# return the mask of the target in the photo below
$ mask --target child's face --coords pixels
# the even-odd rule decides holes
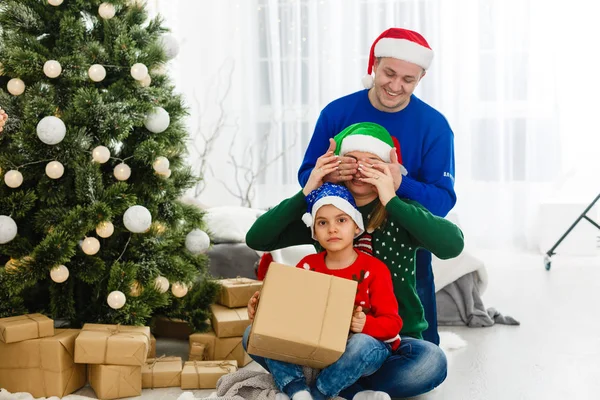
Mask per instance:
[[[314,226],[315,237],[324,249],[334,251],[339,251],[349,246],[353,246],[353,238],[361,231],[351,217],[339,209],[332,205],[324,205],[318,209],[315,219]]]

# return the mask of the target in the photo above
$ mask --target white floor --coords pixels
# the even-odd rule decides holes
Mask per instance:
[[[489,277],[489,287],[483,297],[487,307],[492,307],[521,321],[521,326],[496,326],[485,328],[450,327],[440,329],[457,333],[468,342],[467,347],[448,352],[449,372],[447,380],[433,392],[414,398],[420,400],[480,400],[595,399],[600,398],[600,313],[594,304],[600,304],[596,294],[600,294],[600,258],[554,257],[551,271],[546,271],[543,266],[542,256],[509,254],[486,252],[478,254],[486,261]],[[186,356],[187,342],[160,340],[157,345],[157,353]],[[145,390],[141,398],[150,400],[176,399],[182,391],[177,388]],[[90,388],[86,386],[76,394],[96,398]],[[212,391],[193,391],[196,397],[207,397]],[[247,367],[260,368],[254,363]]]

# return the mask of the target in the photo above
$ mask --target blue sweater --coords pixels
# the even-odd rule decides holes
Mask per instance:
[[[368,98],[368,90],[362,90],[331,102],[322,110],[298,174],[300,186],[305,185],[318,157],[324,154],[329,145],[328,139],[333,137],[349,125],[360,122],[373,122],[381,125],[397,138],[401,149],[401,162],[408,171],[408,175],[403,177],[397,193],[399,197],[417,201],[435,215],[444,217],[456,204],[456,195],[454,191],[454,135],[446,119],[442,114],[413,95],[407,107],[398,112],[390,113],[380,111],[373,107]]]

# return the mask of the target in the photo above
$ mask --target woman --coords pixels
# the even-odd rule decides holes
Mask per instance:
[[[430,391],[444,381],[447,371],[447,362],[443,351],[437,346],[422,339],[422,333],[427,327],[422,306],[416,291],[415,272],[415,253],[418,248],[425,248],[443,260],[459,256],[464,246],[462,231],[451,222],[434,216],[417,202],[400,199],[395,194],[392,175],[387,164],[394,145],[390,134],[380,125],[369,123],[358,123],[350,126],[335,136],[335,155],[355,158],[359,165],[359,173],[346,184],[352,194],[363,217],[368,232],[356,240],[357,248],[373,254],[387,265],[391,272],[400,315],[404,321],[400,346],[374,374],[362,378],[356,383],[339,394],[344,398],[358,400],[377,399],[370,390],[387,392],[391,397],[411,397]],[[306,208],[304,193],[300,192],[267,212],[264,217],[259,218],[247,234],[246,241],[251,248],[263,251],[269,251],[294,245],[314,243],[310,232],[301,220]],[[315,168],[325,176],[333,170],[340,161],[328,152],[317,160]],[[255,360],[265,367],[263,359],[254,356]],[[246,347],[249,332],[247,329],[243,342]],[[268,221],[279,221],[276,226]]]

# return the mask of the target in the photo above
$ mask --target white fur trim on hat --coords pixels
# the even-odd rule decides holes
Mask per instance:
[[[364,231],[363,219],[361,213],[346,200],[337,196],[326,196],[321,198],[314,203],[312,210],[312,215],[307,213],[304,215],[311,215],[312,219],[310,227],[311,227],[312,239],[317,240],[314,233],[314,227],[315,217],[319,208],[325,205],[332,205],[350,216],[357,225],[360,231],[360,232],[355,235],[355,238],[362,234]],[[307,219],[303,216],[302,218],[305,223]]]
[[[353,151],[358,151],[371,153],[379,157],[385,162],[390,162],[390,152],[392,147],[377,138],[371,136],[358,134],[350,135],[343,139],[341,146],[340,153],[341,156]]]
[[[364,88],[369,89],[373,87],[374,80],[372,75],[368,74],[367,74],[363,76],[362,81]]]
[[[420,66],[427,71],[433,58],[433,51],[430,49],[412,41],[406,39],[388,38],[381,38],[375,46],[374,53],[375,57],[390,57],[410,62]]]

